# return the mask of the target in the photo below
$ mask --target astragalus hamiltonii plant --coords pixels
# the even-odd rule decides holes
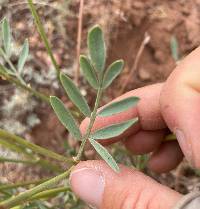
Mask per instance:
[[[120,123],[111,125],[98,130],[92,133],[91,132],[93,125],[97,116],[102,117],[107,117],[124,111],[137,104],[139,100],[137,97],[130,97],[108,105],[99,111],[98,110],[99,105],[104,91],[121,72],[124,64],[122,60],[118,60],[114,62],[107,68],[105,68],[106,56],[106,52],[103,34],[101,29],[99,26],[95,26],[88,32],[88,43],[89,55],[88,57],[83,55],[80,56],[80,66],[82,70],[83,74],[85,78],[93,88],[97,91],[95,103],[94,108],[91,110],[85,99],[81,94],[78,88],[68,76],[61,73],[60,78],[62,84],[69,98],[86,117],[91,118],[85,134],[83,136],[79,129],[79,125],[78,125],[70,112],[64,105],[61,100],[54,96],[50,96],[50,102],[56,114],[61,122],[68,130],[74,138],[81,141],[81,145],[77,155],[74,159],[76,162],[80,161],[85,145],[88,139],[94,148],[104,160],[108,163],[111,168],[117,172],[119,172],[119,168],[115,161],[105,148],[101,145],[98,141],[115,137],[121,134],[130,127],[137,122],[137,118]]]
[[[28,86],[21,76],[21,72],[28,53],[28,42],[26,41],[23,47],[19,60],[18,69],[11,65],[10,64],[11,70],[7,69],[1,66],[0,71],[2,77],[16,84],[22,88],[29,91],[39,98],[45,101],[49,104],[50,103],[57,116],[60,121],[74,138],[80,142],[80,147],[76,155],[69,159],[65,156],[53,152],[26,141],[20,137],[11,134],[3,130],[0,130],[0,138],[8,139],[8,143],[13,142],[13,149],[23,152],[28,158],[30,163],[30,153],[35,157],[34,153],[67,163],[69,168],[65,171],[54,177],[45,181],[30,189],[17,195],[0,202],[0,208],[19,208],[28,202],[44,196],[47,197],[55,193],[62,192],[64,188],[55,188],[60,182],[68,177],[73,168],[82,158],[85,146],[88,141],[91,144],[97,152],[115,172],[121,172],[116,162],[107,149],[100,144],[100,141],[106,139],[110,139],[119,135],[138,122],[138,117],[124,122],[110,125],[101,129],[92,132],[93,125],[95,121],[96,117],[106,117],[123,112],[136,105],[139,100],[137,97],[130,97],[107,105],[99,111],[98,110],[103,93],[106,93],[106,89],[121,72],[123,68],[124,62],[121,60],[117,60],[107,67],[106,66],[106,48],[103,33],[100,27],[96,25],[89,30],[87,42],[89,54],[88,56],[82,55],[80,57],[80,66],[84,77],[96,92],[96,100],[93,108],[90,108],[86,100],[82,95],[79,89],[69,77],[61,72],[57,69],[58,78],[69,98],[85,117],[89,117],[90,121],[85,134],[82,134],[79,128],[79,125],[71,112],[57,96],[50,96],[50,98],[39,93]],[[36,21],[36,24],[50,56],[55,61],[52,56],[53,56],[40,21],[34,8],[31,0],[29,0],[29,4],[34,17]],[[6,47],[10,45],[9,28],[6,19],[3,22],[3,33],[6,34],[3,39],[4,43],[4,49],[0,49],[4,58],[8,59],[9,55],[9,51]],[[38,158],[33,158],[32,161],[41,165],[45,165],[47,162]],[[54,63],[56,68],[58,66]]]

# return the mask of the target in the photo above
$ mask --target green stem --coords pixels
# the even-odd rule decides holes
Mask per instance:
[[[176,134],[170,134],[166,136],[164,140],[165,141],[172,141],[177,140],[177,139],[175,135]]]
[[[84,150],[85,145],[89,137],[93,126],[95,121],[97,112],[99,105],[103,90],[102,87],[103,76],[100,80],[100,86],[98,90],[96,99],[94,108],[90,118],[90,122],[87,129],[86,133],[82,140],[82,142],[79,149],[78,153],[75,159],[76,161],[80,161]]]
[[[59,81],[59,74],[60,70],[58,65],[55,59],[51,48],[47,37],[42,23],[40,18],[39,15],[38,15],[32,0],[28,0],[28,2],[30,9],[35,21],[35,23],[37,27],[37,29],[43,41],[49,56],[56,71],[58,79]]]
[[[4,146],[4,147],[16,152],[20,154],[22,154],[30,159],[34,160],[35,161],[37,165],[39,165],[43,168],[45,168],[52,171],[62,172],[64,170],[59,167],[61,166],[56,165],[51,162],[46,160],[41,159],[40,160],[38,156],[33,156],[33,153],[29,153],[23,148],[25,147],[20,147],[20,146],[13,143],[13,141],[9,141],[9,139],[0,139],[0,145]]]
[[[39,159],[37,160],[37,164],[43,168],[44,169],[45,169],[55,172],[53,173],[57,172],[58,173],[63,172],[63,169],[57,164],[55,164],[47,160]]]
[[[52,189],[47,190],[39,193],[33,196],[29,199],[29,201],[32,200],[30,201],[46,198],[50,198],[51,196],[51,198],[59,194],[59,193],[69,191],[70,189],[70,188],[66,186],[64,187],[60,187]]]
[[[12,197],[7,200],[0,202],[0,208],[5,209],[10,208],[23,203],[27,201],[29,199],[34,195],[38,193],[48,189],[59,183],[61,181],[68,177],[70,173],[74,166],[72,166],[72,167],[63,173],[41,184],[31,189],[21,193],[18,195],[14,197]]]
[[[2,157],[0,155],[0,163],[8,162],[11,163],[15,163],[30,164],[35,164],[38,162],[35,160],[28,160],[14,159]]]
[[[32,157],[31,153],[25,152],[27,151],[23,148],[13,143],[11,143],[7,140],[0,138],[0,145],[1,145],[6,148],[13,151],[19,153],[17,154],[22,154],[28,157],[30,157],[31,154],[31,158]]]
[[[1,64],[0,66],[0,76],[1,76],[8,81],[15,84],[17,86],[27,91],[43,101],[48,103],[49,104],[50,104],[49,97],[33,89],[29,86],[20,82],[20,81],[14,78],[5,72],[6,70]]]
[[[50,179],[42,179],[40,180],[36,180],[24,182],[14,183],[16,184],[10,184],[0,185],[0,191],[6,190],[9,189],[13,189],[15,188],[28,186],[32,185],[36,185],[44,182]]]
[[[65,162],[69,162],[72,163],[73,161],[73,160],[61,155],[49,150],[34,144],[20,137],[10,133],[4,130],[0,129],[0,137],[6,139],[13,141],[15,143],[17,143],[24,147],[28,148],[39,154],[43,155],[47,157],[55,159],[61,161]]]
[[[21,78],[17,70],[10,60],[7,56],[2,48],[0,48],[0,53],[8,64],[13,72],[15,73],[15,75],[22,84],[25,84],[24,80]]]

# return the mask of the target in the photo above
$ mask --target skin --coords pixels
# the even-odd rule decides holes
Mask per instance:
[[[139,117],[139,123],[128,130],[122,135],[112,140],[104,140],[102,143],[106,145],[121,140],[125,137],[124,145],[133,153],[136,154],[152,153],[151,157],[148,163],[149,168],[159,173],[167,172],[175,168],[182,160],[184,156],[195,168],[200,168],[200,123],[199,125],[200,117],[200,46],[180,62],[180,63],[171,74],[165,83],[157,84],[137,89],[129,92],[116,99],[117,100],[131,96],[139,96],[141,99],[136,108],[129,109],[125,112],[112,116],[106,118],[106,120],[102,118],[97,118],[93,127],[93,131],[108,125],[128,120],[134,117]],[[122,165],[120,174],[114,173],[103,161],[88,161],[79,163],[72,173],[71,178],[71,185],[74,192],[84,200],[93,203],[97,208],[110,209],[108,208],[135,209],[171,209],[182,196],[178,193],[164,186],[159,184],[153,180],[139,172],[126,167]],[[86,200],[84,194],[84,190],[80,190],[79,187],[82,182],[80,173],[82,168],[88,168],[92,176],[92,170],[97,170],[102,174],[104,181],[104,186],[102,191],[98,193],[96,200],[92,202],[90,198]],[[178,141],[163,142],[163,139],[167,132],[167,128],[177,135]],[[81,130],[84,134],[88,123],[89,119],[87,118],[81,123]]]

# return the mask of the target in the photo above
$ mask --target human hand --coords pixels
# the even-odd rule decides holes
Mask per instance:
[[[185,58],[172,73],[165,83],[152,85],[131,91],[116,99],[119,99],[130,96],[137,96],[142,98],[136,107],[114,116],[110,116],[106,118],[97,118],[94,125],[93,130],[95,130],[111,124],[121,122],[135,117],[139,117],[139,123],[128,130],[122,135],[116,138],[111,141],[105,140],[104,144],[112,143],[126,138],[125,144],[127,148],[135,154],[153,153],[151,156],[148,164],[149,168],[157,172],[166,172],[176,167],[181,161],[184,155],[189,162],[196,167],[200,168],[200,128],[198,123],[200,120],[200,58],[200,47]],[[73,171],[70,180],[72,188],[76,194],[88,203],[98,208],[108,209],[113,208],[132,209],[136,208],[147,209],[168,209],[172,208],[181,197],[180,194],[156,182],[139,172],[121,165],[121,171],[119,174],[115,173],[102,161],[87,161],[79,163]],[[163,142],[167,127],[176,134],[178,141],[171,141]],[[81,124],[83,134],[88,123],[87,117]]]

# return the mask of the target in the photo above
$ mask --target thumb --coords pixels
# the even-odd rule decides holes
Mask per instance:
[[[165,83],[161,93],[160,101],[162,114],[168,126],[176,135],[183,152],[188,160],[196,167],[200,167],[200,152],[199,154],[200,146],[200,123],[199,125],[200,117],[200,54],[200,47],[195,50],[182,61],[173,72]]]
[[[171,209],[181,197],[180,194],[156,182],[150,178],[144,175],[138,171],[128,168],[124,166],[120,166],[120,173],[116,173],[109,168],[103,161],[86,161],[78,164],[72,172],[70,179],[70,183],[73,190],[79,197],[93,207],[101,209],[133,209],[137,208],[146,209],[157,209],[155,208],[164,209]]]

